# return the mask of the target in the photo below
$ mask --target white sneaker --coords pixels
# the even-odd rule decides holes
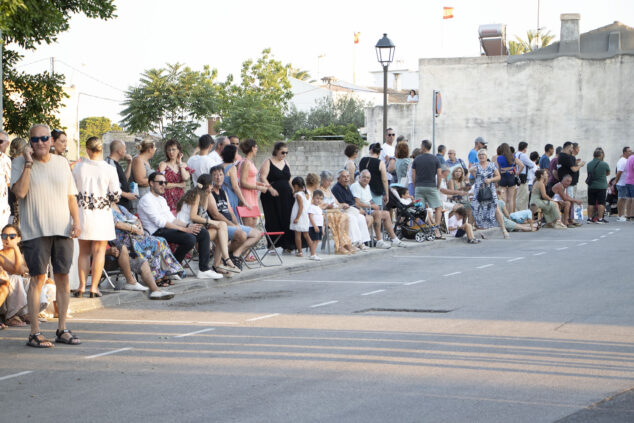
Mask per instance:
[[[406,244],[404,242],[397,238],[395,238],[395,239],[390,242],[392,242],[392,246],[401,247],[406,247]]]
[[[376,248],[384,249],[388,249],[391,248],[391,244],[389,244],[386,242],[382,240],[378,240],[376,244]]]
[[[167,291],[158,290],[153,292],[148,297],[152,300],[168,300],[174,297],[175,294],[171,292]]]
[[[140,284],[139,282],[135,282],[137,283],[133,285],[129,284],[126,283],[123,288],[123,290],[140,291],[145,291],[149,290],[149,288]]]
[[[224,275],[214,272],[214,271],[210,269],[210,270],[198,273],[197,277],[200,279],[206,278],[211,279],[222,279]]]
[[[320,257],[316,255],[313,255],[309,257],[310,260],[319,261],[321,261],[321,258]]]
[[[627,218],[624,216],[619,216],[617,220],[619,222],[627,222]]]

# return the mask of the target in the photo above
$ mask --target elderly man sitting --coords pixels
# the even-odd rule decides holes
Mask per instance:
[[[373,218],[357,208],[355,199],[349,187],[349,172],[341,169],[338,173],[337,182],[333,186],[331,191],[335,198],[341,205],[343,210],[349,217],[349,234],[352,244],[364,251],[369,249],[364,243],[370,241],[370,236],[368,228],[373,222]]]
[[[366,169],[359,174],[359,180],[352,185],[350,189],[355,199],[355,204],[360,211],[372,216],[373,220],[374,228],[377,240],[376,247],[388,249],[392,246],[404,247],[406,245],[396,237],[393,228],[393,224],[389,212],[381,209],[378,205],[373,202],[372,195],[369,185],[371,178],[371,173]],[[391,240],[391,244],[382,240],[381,223],[383,223],[388,234]]]

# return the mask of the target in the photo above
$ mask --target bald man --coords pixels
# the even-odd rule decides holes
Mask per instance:
[[[130,192],[129,180],[132,166],[131,165],[132,157],[127,153],[125,144],[119,140],[114,140],[110,145],[110,155],[104,160],[116,169],[122,193],[121,198],[119,201],[119,205],[124,207],[130,211],[132,205],[131,201],[138,199],[136,195]],[[127,166],[125,172],[119,162],[122,160],[127,162]]]

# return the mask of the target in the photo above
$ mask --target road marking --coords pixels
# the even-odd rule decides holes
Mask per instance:
[[[608,232],[608,235],[611,235],[615,232]]]
[[[405,286],[409,286],[417,284],[424,282],[426,281],[424,280],[419,280],[410,282],[404,284]]]
[[[235,325],[239,322],[209,321],[192,321],[152,320],[139,320],[117,319],[101,319],[79,318],[73,318],[73,321],[103,322],[131,323],[153,323],[176,324],[194,324],[217,325]]]
[[[482,269],[487,268],[495,265],[493,264],[484,264],[486,265],[477,266],[477,269]]]
[[[453,272],[448,274],[442,275],[445,277],[461,274],[463,272],[458,271],[457,272]]]
[[[331,280],[292,280],[270,279],[266,279],[261,282],[280,282],[303,283],[323,283],[346,284],[383,284],[381,285],[390,284],[396,284],[400,285],[403,282],[385,281],[365,281]]]
[[[601,235],[600,238],[604,238],[607,236],[605,235]]]
[[[278,313],[272,313],[274,314],[270,314],[262,316],[251,318],[246,320],[246,322],[249,322],[261,320],[281,315]]]
[[[600,239],[594,238],[596,239],[592,239],[591,242],[595,242],[599,240]]]
[[[615,231],[619,231],[622,229],[618,228],[615,228]]]
[[[385,292],[384,288],[379,290],[378,290],[367,292],[360,295],[365,296],[376,294],[381,292]]]
[[[587,245],[587,242],[582,242],[584,243],[577,244],[577,246],[582,246]]]
[[[320,303],[315,305],[311,305],[310,308],[315,308],[324,306],[333,304],[338,303],[338,300],[332,300],[334,301],[323,302],[325,303]]]
[[[189,336],[207,332],[216,330],[214,329],[216,328],[206,328],[208,329],[204,329],[192,332],[174,336],[174,338],[181,338]]]
[[[559,251],[564,250],[569,248],[567,247],[561,247],[559,248],[555,249]]]
[[[14,374],[1,377],[0,376],[0,381],[1,381],[17,377],[32,373],[34,371],[25,371],[21,372]]]
[[[514,258],[506,261],[510,263],[511,262],[513,262],[524,259],[524,257],[516,257]]]
[[[114,354],[133,349],[130,347],[126,347],[128,348],[123,348],[98,354],[84,357],[86,359],[90,359],[104,356]]]
[[[399,258],[431,258],[454,259],[508,259],[513,257],[495,256],[448,256],[416,255],[417,256],[409,255],[396,255],[392,257]]]
[[[538,256],[546,254],[547,253],[543,251],[541,252],[540,252],[533,254],[534,256]]]

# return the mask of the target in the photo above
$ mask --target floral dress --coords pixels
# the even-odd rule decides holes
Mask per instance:
[[[487,167],[483,169],[479,162],[475,164],[476,170],[474,190],[474,197],[472,201],[473,215],[478,228],[484,229],[498,226],[496,218],[497,200],[497,196],[495,184],[491,183],[490,186],[492,193],[493,200],[490,202],[479,202],[477,199],[477,194],[481,186],[485,183],[485,179],[493,178],[497,168],[494,164],[489,162]]]
[[[167,242],[164,238],[147,235],[142,236],[116,229],[116,238],[113,243],[118,247],[125,245],[129,249],[131,257],[135,253],[148,262],[153,276],[156,281],[163,279],[168,276],[177,275],[184,277],[185,273],[182,267],[175,258],[168,246]],[[136,217],[129,212],[125,207],[119,206],[121,213],[113,208],[112,212],[115,224],[118,222],[125,222],[131,220],[136,220]]]
[[[177,212],[177,204],[179,199],[183,196],[184,192],[184,188],[170,188],[165,190],[164,198],[165,198],[169,207],[171,212],[176,216]],[[180,173],[180,169],[176,172],[167,165],[164,174],[165,178],[168,183],[182,183],[183,181]],[[191,174],[194,172],[193,169],[186,167],[185,169]]]

